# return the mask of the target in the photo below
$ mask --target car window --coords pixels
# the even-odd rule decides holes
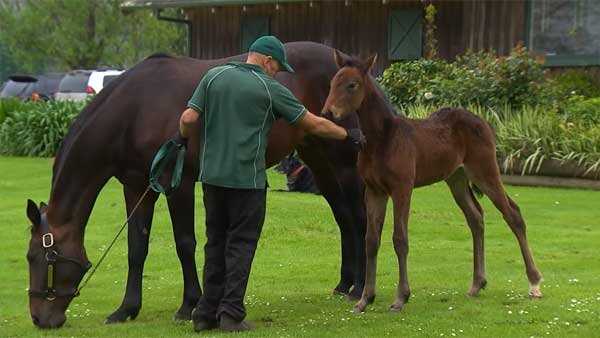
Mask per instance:
[[[104,76],[103,81],[103,88],[107,86],[110,82],[119,76],[120,75],[106,75],[108,76]]]
[[[61,81],[59,87],[59,92],[85,92],[90,74],[88,73],[72,73],[66,75]]]
[[[32,82],[24,82],[8,81],[5,86],[0,93],[0,97],[13,97],[18,96],[23,97],[27,92],[34,83]]]

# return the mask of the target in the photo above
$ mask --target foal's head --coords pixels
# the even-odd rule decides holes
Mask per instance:
[[[376,54],[364,60],[345,56],[337,50],[334,50],[334,59],[339,69],[331,81],[329,95],[323,108],[323,112],[330,111],[336,120],[340,120],[348,114],[357,111],[360,107],[365,97],[367,90],[372,90],[369,80],[370,72],[376,62],[377,56]]]
[[[28,199],[27,216],[32,224],[27,259],[29,267],[29,295],[30,313],[34,324],[41,328],[57,328],[63,325],[66,319],[65,312],[69,304],[78,293],[78,285],[91,265],[87,259],[82,241],[82,236],[76,236],[66,231],[66,226],[57,227],[48,220],[47,213],[48,207],[42,202],[39,207],[32,201]]]

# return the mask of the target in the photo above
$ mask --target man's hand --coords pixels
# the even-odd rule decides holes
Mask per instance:
[[[353,129],[348,129],[346,130],[347,134],[347,140],[358,150],[362,150],[364,146],[366,143],[366,139],[360,128],[351,128]]]
[[[180,131],[177,132],[177,133],[172,139],[175,143],[181,146],[187,147],[188,139],[182,135]]]

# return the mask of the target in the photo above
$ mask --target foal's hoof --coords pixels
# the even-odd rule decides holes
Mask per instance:
[[[130,317],[132,321],[136,318],[139,313],[139,309],[137,310],[130,310],[118,308],[117,310],[107,317],[104,323],[106,324],[110,324],[121,323],[127,321]]]
[[[529,293],[529,297],[533,299],[538,299],[543,297],[540,287],[540,285],[539,283],[535,285],[530,285]]]
[[[391,312],[400,312],[403,308],[405,303],[397,301],[390,305],[389,310]]]
[[[366,308],[366,305],[360,304],[358,303],[354,306],[353,311],[356,314],[360,314],[364,312]]]
[[[487,285],[487,281],[485,279],[477,282],[473,282],[473,283],[470,289],[467,294],[467,295],[471,297],[475,297],[479,295],[480,290],[485,289],[486,285]]]

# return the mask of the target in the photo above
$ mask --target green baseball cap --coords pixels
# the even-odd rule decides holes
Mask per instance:
[[[285,50],[283,44],[279,39],[274,36],[262,36],[253,42],[249,49],[250,52],[257,52],[267,56],[270,56],[274,59],[278,61],[285,71],[292,73],[294,72],[293,68],[288,64]]]

